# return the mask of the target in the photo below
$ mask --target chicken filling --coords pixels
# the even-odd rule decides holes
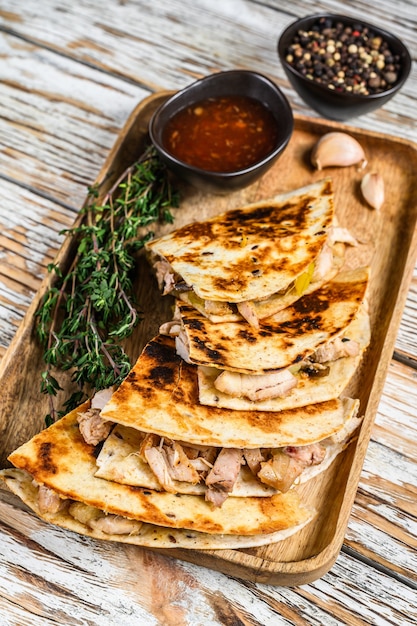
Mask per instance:
[[[322,378],[328,375],[330,371],[330,364],[338,359],[358,356],[361,349],[360,343],[346,336],[341,336],[318,348],[314,353],[304,360],[285,369],[271,370],[265,373],[257,374],[245,374],[233,371],[225,370],[220,373],[214,381],[214,386],[218,391],[236,398],[246,398],[251,401],[256,402],[276,398],[282,398],[288,396],[302,378]],[[175,336],[177,354],[184,360],[189,363],[189,344],[186,332],[177,319],[159,328],[161,333]]]
[[[40,485],[33,481],[34,486],[38,488],[38,505],[40,514],[54,515],[60,512],[65,512],[72,516],[77,521],[93,530],[109,535],[136,535],[140,532],[143,522],[118,515],[112,514],[108,514],[98,508],[67,498],[62,497],[52,489],[44,485]]]
[[[318,443],[300,447],[289,446],[278,449],[260,449],[217,448],[210,446],[195,445],[182,443],[153,434],[145,434],[137,454],[148,464],[163,490],[173,493],[178,493],[177,481],[194,484],[205,483],[205,500],[219,508],[232,492],[238,479],[241,467],[246,464],[254,476],[261,482],[281,492],[287,492],[306,467],[320,464],[325,457],[326,449],[322,444]]]
[[[144,434],[136,455],[147,464],[157,480],[162,490],[172,493],[178,493],[178,483],[184,482],[194,484],[203,483],[205,487],[205,499],[219,508],[234,489],[241,467],[246,464],[256,479],[280,492],[288,491],[305,468],[323,462],[327,449],[319,443],[299,447],[289,446],[277,449],[262,448],[252,449],[222,448],[182,443],[151,433]],[[98,409],[90,410],[90,417],[83,416],[80,426],[84,426],[82,433],[90,433],[94,428],[85,426],[89,418],[96,426],[100,419],[106,428],[96,430],[103,433],[107,430],[107,423],[100,417]],[[55,501],[55,507],[60,504]]]
[[[344,357],[353,357],[358,355],[360,351],[359,343],[346,337],[339,337],[321,347],[307,359],[290,368],[271,371],[263,374],[253,375],[224,370],[214,381],[214,385],[217,390],[228,395],[239,398],[244,397],[254,402],[275,398],[287,397],[302,377],[319,378],[327,376],[330,370],[330,363]]]

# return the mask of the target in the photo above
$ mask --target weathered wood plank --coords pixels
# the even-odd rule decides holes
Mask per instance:
[[[386,380],[383,394],[375,421],[371,441],[368,447],[360,482],[346,537],[346,545],[354,549],[364,558],[369,558],[385,567],[389,567],[403,577],[417,582],[417,462],[415,452],[415,443],[417,439],[417,414],[415,408],[415,399],[417,395],[417,375],[416,370],[393,361]]]
[[[0,152],[0,168],[2,175],[72,207],[80,206],[87,187],[94,180],[120,128],[132,109],[148,93],[142,89],[96,70],[10,36],[0,32],[1,54],[7,58],[7,63],[2,63],[0,69],[2,96],[0,100],[0,134],[5,147]]]
[[[417,362],[417,335],[416,331],[417,309],[417,266],[416,266],[407,299],[407,304],[404,310],[396,344],[396,349],[399,354],[397,355],[407,357]]]
[[[8,345],[28,305],[39,285],[62,240],[58,232],[72,224],[85,198],[88,185],[93,183],[120,128],[133,107],[147,94],[141,89],[52,53],[0,33],[0,45],[9,62],[1,64],[0,134],[4,147],[0,152],[0,168],[2,176],[10,178],[1,180],[2,198],[0,209],[0,314],[2,321],[0,329],[0,358]]]
[[[417,396],[417,371],[413,368],[404,366],[399,363],[392,362],[385,384],[373,432],[373,439],[387,448],[411,460],[416,461],[416,450],[414,443],[417,438],[417,414],[415,403]]]
[[[261,71],[271,76],[282,86],[297,110],[316,116],[289,87],[276,53],[277,38],[285,26],[295,18],[306,13],[305,3],[295,3],[283,10],[281,3],[264,3],[230,0],[219,7],[208,0],[187,3],[177,0],[169,2],[107,4],[97,6],[97,0],[83,3],[82,10],[69,1],[43,0],[42,9],[32,0],[22,10],[11,0],[4,0],[3,9],[6,14],[5,21],[12,32],[59,52],[146,86],[150,91],[183,87],[195,78],[216,70],[243,67]],[[417,93],[416,80],[411,76],[401,93],[381,110],[355,121],[358,126],[387,132],[390,127],[393,133],[417,138],[417,125],[410,112],[409,97]],[[413,18],[405,2],[397,8],[387,1],[382,9],[359,3],[364,14],[380,23],[386,10],[387,14],[395,13],[396,18],[389,21],[393,31],[404,36],[404,22]],[[359,9],[351,9],[342,2],[332,2],[331,11],[363,16]],[[416,52],[415,39],[406,33],[406,41],[415,57]],[[175,57],[169,52],[173,46],[176,51]]]
[[[33,192],[8,181],[2,181],[3,198],[0,207],[0,291],[0,356],[4,353],[25,313],[46,272],[47,264],[51,262],[63,240],[63,235],[59,234],[61,230],[70,226],[75,218],[76,211],[41,197]]]

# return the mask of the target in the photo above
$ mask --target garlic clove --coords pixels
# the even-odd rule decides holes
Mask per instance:
[[[360,163],[362,169],[366,166],[367,162],[363,148],[355,138],[346,133],[334,131],[323,135],[317,142],[313,148],[311,156],[312,165],[319,170],[331,166],[345,167]]]
[[[382,176],[376,172],[370,172],[365,174],[361,181],[361,191],[364,198],[369,205],[376,210],[380,209],[385,199],[384,182]]]

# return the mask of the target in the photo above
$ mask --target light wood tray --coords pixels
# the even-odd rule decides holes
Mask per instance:
[[[316,520],[294,536],[278,544],[255,549],[207,551],[169,550],[167,554],[249,580],[280,585],[299,585],[317,579],[329,570],[341,549],[362,466],[391,356],[417,253],[417,179],[417,147],[410,142],[327,121],[296,116],[294,134],[286,152],[261,181],[244,190],[221,196],[208,196],[185,185],[181,186],[181,207],[175,211],[175,225],[158,229],[159,235],[194,219],[202,219],[230,208],[300,187],[329,175],[334,181],[337,214],[341,225],[349,228],[360,244],[349,250],[348,261],[351,266],[371,265],[370,304],[372,340],[359,371],[347,390],[351,396],[360,398],[364,418],[357,440],[348,447],[325,473],[299,488],[303,498],[319,510]],[[39,302],[49,283],[48,277],[43,283],[0,365],[1,404],[0,423],[1,434],[0,461],[2,467],[8,466],[7,455],[43,428],[45,415],[48,411],[47,398],[40,394],[40,372],[43,368],[42,352],[34,336],[35,315]],[[332,130],[344,130],[357,138],[365,150],[369,164],[366,171],[376,170],[384,177],[387,199],[379,213],[366,206],[360,197],[359,184],[363,174],[356,167],[327,169],[322,172],[314,171],[309,162],[310,149],[321,135]],[[96,182],[100,185],[100,194],[104,194],[124,171],[142,152],[147,139],[147,124],[154,110],[169,94],[165,92],[147,98],[136,107],[127,121],[105,163]],[[161,298],[146,262],[138,262],[137,292],[144,319],[126,345],[131,358],[135,359],[146,342],[155,335],[161,322],[171,318],[170,298]],[[65,240],[57,259],[65,270],[73,255],[71,241]],[[59,379],[66,390],[70,388],[69,378],[62,374]]]

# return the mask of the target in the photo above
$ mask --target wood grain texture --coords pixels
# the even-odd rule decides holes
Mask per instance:
[[[87,186],[94,180],[132,108],[143,96],[160,89],[178,89],[201,75],[217,69],[248,67],[270,75],[284,90],[296,112],[317,117],[290,88],[275,55],[276,38],[286,23],[313,10],[304,0],[256,2],[233,0],[219,4],[201,0],[153,0],[152,4],[137,0],[85,0],[80,7],[64,0],[24,1],[3,0],[0,10],[0,47],[3,61],[0,65],[0,187],[3,198],[0,209],[0,359],[7,349],[46,272],[46,266],[62,241],[58,230],[72,222],[84,198]],[[417,274],[414,273],[395,347],[395,359],[390,366],[342,551],[330,572],[317,581],[294,590],[247,583],[195,566],[145,552],[134,566],[145,592],[132,591],[121,621],[112,579],[106,575],[108,552],[64,532],[56,542],[56,529],[42,527],[42,547],[50,559],[44,572],[32,573],[39,550],[29,523],[14,532],[17,505],[1,495],[2,538],[12,531],[12,542],[6,541],[1,552],[0,624],[12,625],[67,623],[86,624],[259,624],[412,624],[417,618],[415,595],[416,516],[414,507],[416,482],[415,367],[417,360]],[[351,3],[323,1],[313,8],[362,16],[401,35],[417,60],[415,2],[384,0],[375,4],[357,0]],[[417,141],[417,75],[413,71],[402,92],[383,109],[352,121],[356,127]],[[105,596],[109,591],[117,609],[110,607]],[[75,578],[66,570],[74,562]],[[97,563],[92,573],[86,563]],[[76,558],[83,566],[76,570]]]

